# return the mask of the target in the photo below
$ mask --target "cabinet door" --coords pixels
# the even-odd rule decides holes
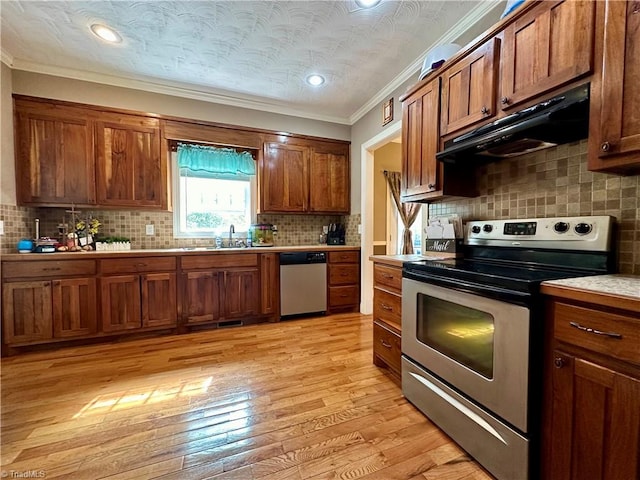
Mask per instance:
[[[52,317],[51,281],[26,282],[3,283],[3,335],[5,344],[13,344],[34,342],[51,339],[53,335]]]
[[[279,310],[280,291],[279,280],[279,254],[273,253],[260,254],[260,270],[261,310],[261,314],[277,314]]]
[[[554,355],[554,367],[552,375],[552,399],[551,432],[547,448],[550,472],[548,478],[561,479],[584,479],[589,478],[607,480],[638,478],[639,471],[637,451],[640,446],[640,381],[586,360],[555,350]]]
[[[305,146],[292,145],[276,143],[265,143],[263,161],[260,168],[261,178],[260,182],[261,188],[260,198],[261,200],[261,213],[275,212],[286,213],[305,213],[308,209],[308,178],[309,148]]]
[[[193,324],[211,322],[215,322],[219,320],[221,316],[220,302],[221,294],[220,273],[212,271],[195,271],[184,274],[185,294],[183,308],[187,324]]]
[[[607,1],[605,5],[607,21],[604,26],[603,61],[601,84],[594,82],[594,93],[591,103],[591,127],[589,141],[589,169],[627,173],[640,170],[640,90],[638,86],[640,82],[640,6],[637,2]]]
[[[439,177],[439,167],[435,156],[439,147],[440,79],[436,78],[403,102],[402,149],[402,201],[420,200],[425,194],[434,193],[438,189]]]
[[[21,204],[55,205],[88,204],[95,204],[95,180],[92,135],[88,118],[78,109],[66,108],[50,104],[40,104],[16,100],[16,183],[18,198]]]
[[[314,147],[311,153],[309,172],[310,172],[309,181],[310,211],[318,213],[345,214],[350,214],[350,175],[348,146],[337,146],[334,151],[324,151]]]
[[[177,323],[177,286],[175,273],[150,273],[141,275],[141,291],[142,327],[167,326],[175,326]]]
[[[75,279],[62,279],[52,281],[53,332],[55,338],[66,338],[90,335],[96,332],[97,324],[96,283],[94,278],[79,278]]]
[[[141,312],[140,279],[138,275],[127,275],[123,276],[104,277],[100,279],[100,283],[102,318],[102,329],[106,332],[114,332],[140,328],[142,326],[141,317]]]
[[[496,83],[499,64],[499,40],[495,38],[466,56],[443,73],[442,100],[441,132],[443,136],[495,115],[496,95]]]
[[[258,304],[260,296],[259,287],[259,272],[257,268],[251,268],[247,269],[234,269],[224,271],[224,319],[247,317],[257,313],[259,309]]]
[[[567,0],[542,2],[535,8],[506,27],[504,31],[500,104],[505,110],[543,93],[591,72],[593,66],[595,7],[597,2]]]
[[[161,158],[160,132],[158,119],[125,115],[116,116],[102,114],[96,125],[97,151],[97,173],[98,201],[100,205],[113,206],[167,208],[166,161]]]

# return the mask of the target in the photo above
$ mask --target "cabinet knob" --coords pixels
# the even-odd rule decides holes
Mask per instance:
[[[609,152],[611,149],[611,144],[608,142],[603,142],[601,146],[601,151],[604,152]]]
[[[436,188],[435,184],[430,183],[429,185],[428,183],[428,188],[431,190],[435,190]]]
[[[487,115],[489,113],[489,109],[485,106],[484,105],[481,109],[481,113],[484,115]]]
[[[508,105],[510,103],[510,99],[506,96],[501,98],[501,104],[504,105]]]
[[[563,359],[560,357],[556,357],[554,360],[554,366],[559,369],[563,367],[564,367],[565,363]]]

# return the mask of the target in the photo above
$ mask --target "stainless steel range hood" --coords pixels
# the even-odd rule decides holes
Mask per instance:
[[[588,137],[589,105],[589,84],[585,84],[523,110],[514,113],[445,142],[443,151],[437,153],[436,158],[443,162],[460,164],[481,161],[485,162],[522,155],[534,151],[582,139]]]

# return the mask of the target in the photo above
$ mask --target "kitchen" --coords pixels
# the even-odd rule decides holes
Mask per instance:
[[[477,180],[480,195],[469,199],[448,200],[429,205],[429,216],[460,212],[465,219],[484,218],[526,218],[570,215],[611,214],[620,220],[618,248],[619,271],[623,273],[637,273],[638,258],[637,243],[633,241],[637,231],[637,222],[628,216],[637,213],[637,176],[624,177],[590,172],[584,168],[584,156],[588,147],[585,141],[562,146],[552,151],[535,154],[522,165],[511,160],[483,166]],[[349,233],[357,239],[357,225],[361,223],[357,205],[361,203],[361,212],[366,212],[365,202],[359,202],[360,185],[357,179],[363,170],[358,146],[365,143],[379,133],[379,111],[375,109],[370,116],[352,126],[350,136],[339,126],[324,125],[327,130],[323,137],[350,139],[352,144],[351,163],[352,184],[351,189],[351,213],[345,221]],[[8,85],[14,82],[13,92],[54,99],[69,81],[17,71],[12,74]],[[362,298],[369,293],[366,284],[368,260],[367,222],[363,222],[362,261],[363,277]],[[128,92],[102,85],[91,88],[105,96],[125,98]],[[74,96],[74,100],[91,103],[87,85],[78,82],[73,84],[74,90],[86,94]],[[130,106],[146,102],[153,103],[152,94],[129,93]],[[402,96],[415,81],[415,77],[395,91],[394,98]],[[152,223],[161,226],[164,214],[158,213],[151,217]],[[130,220],[138,231],[147,223],[147,218],[140,221]],[[31,222],[24,222],[25,229],[20,236],[28,236]],[[285,220],[281,217],[267,221],[281,226]],[[23,214],[19,208],[2,207],[15,214]],[[323,218],[318,225],[308,229],[317,233],[320,225],[328,222]],[[3,86],[6,85],[7,66],[3,65]],[[143,107],[135,110],[154,111],[155,107]],[[368,129],[367,122],[376,123],[375,130]],[[358,245],[358,241],[347,240],[347,244]],[[3,196],[5,193],[5,176],[3,172]],[[141,243],[145,237],[138,233]],[[305,238],[302,242],[316,242]],[[299,127],[289,129],[298,132]]]

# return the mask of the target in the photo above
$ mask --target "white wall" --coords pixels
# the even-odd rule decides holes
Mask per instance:
[[[13,123],[12,80],[11,69],[3,63],[0,63],[1,68],[0,87],[0,205],[16,205],[15,167],[14,156]]]

